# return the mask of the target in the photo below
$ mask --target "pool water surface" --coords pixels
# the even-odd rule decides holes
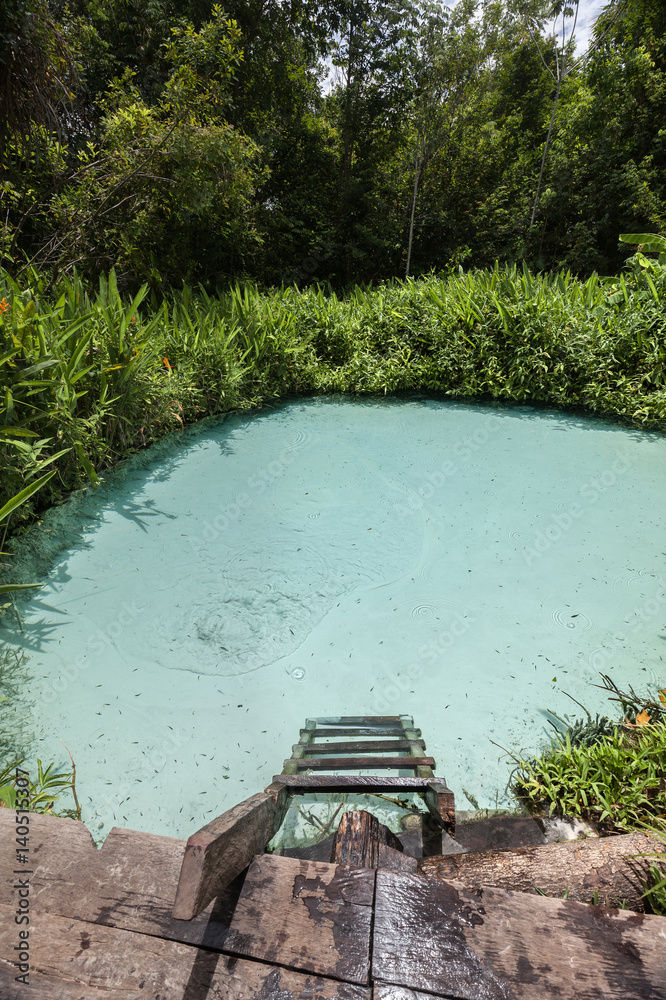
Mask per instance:
[[[375,401],[320,397],[206,423],[131,461],[103,485],[60,508],[36,531],[67,539],[36,594],[23,606],[24,634],[17,637],[28,651],[29,695],[16,709],[28,713],[36,757],[66,761],[60,739],[74,755],[84,819],[96,833],[117,825],[182,837],[269,782],[289,753],[306,716],[410,713],[462,807],[505,804],[510,765],[500,748],[533,750],[543,743],[553,715],[581,716],[568,694],[595,713],[613,710],[597,683],[600,672],[637,687],[666,680],[666,533],[662,516],[666,482],[666,438],[596,420],[526,407],[470,405],[422,399]]]

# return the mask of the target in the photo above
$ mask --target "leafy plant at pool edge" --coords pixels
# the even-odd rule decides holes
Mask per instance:
[[[648,823],[657,829],[666,829],[666,689],[659,690],[656,700],[650,693],[641,698],[630,688],[629,693],[621,692],[609,678],[603,675],[604,688],[613,691],[625,710],[625,717],[617,723],[613,734],[600,732],[593,740],[573,742],[570,731],[556,734],[543,754],[528,759],[514,758],[517,764],[513,777],[513,790],[532,811],[577,817],[593,821],[607,832],[626,832]],[[574,722],[573,731],[582,728]],[[589,727],[591,717],[582,725]]]
[[[59,811],[58,815],[81,820],[81,811],[76,799],[75,782],[75,768],[72,772],[56,770],[56,766],[53,762],[44,768],[40,759],[37,760],[38,772],[36,781],[28,779],[29,791],[30,811],[37,813],[52,813],[55,804],[66,789],[71,789],[75,795],[76,808]],[[21,767],[25,762],[23,758],[19,758],[0,770],[0,807],[15,808],[16,796],[16,789],[13,781],[17,767]]]

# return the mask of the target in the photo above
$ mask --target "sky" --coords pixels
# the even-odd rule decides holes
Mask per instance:
[[[593,26],[596,19],[608,0],[580,0],[579,11],[576,28],[577,54],[582,55],[585,51],[588,45],[591,35]],[[560,17],[557,23],[560,33],[562,21]]]
[[[576,54],[580,57],[584,55],[588,46],[591,37],[594,24],[596,19],[610,0],[580,0],[578,16],[576,23]],[[329,76],[322,85],[326,93],[334,84],[335,75],[329,63]],[[559,36],[562,26],[562,19],[558,17],[556,26]],[[456,0],[444,0],[448,7],[455,6]],[[571,29],[572,18],[567,18],[568,24],[568,35]]]

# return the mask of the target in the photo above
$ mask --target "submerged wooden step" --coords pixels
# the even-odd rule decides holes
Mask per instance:
[[[328,758],[310,758],[288,759],[284,761],[284,768],[295,767],[299,771],[311,769],[336,770],[406,769],[411,770],[421,767],[435,768],[435,760],[430,757],[344,757],[338,758],[330,757]]]
[[[409,751],[416,746],[425,751],[425,741],[394,740],[378,741],[371,741],[356,741],[320,743],[313,742],[306,745],[305,754],[322,755],[334,755],[339,753],[346,754],[358,753],[362,754],[404,751]],[[302,748],[303,744],[297,744],[292,747],[292,753],[298,748]]]
[[[376,725],[378,726],[327,728],[302,729],[298,732],[300,737],[309,734],[313,737],[322,738],[327,738],[341,736],[387,736],[404,737],[404,728],[400,725]],[[410,731],[416,734],[420,737],[422,734],[420,729],[410,727]]]
[[[378,726],[390,724],[402,725],[403,721],[413,723],[413,718],[410,716],[351,716],[347,717],[317,717],[306,720],[306,728],[313,724],[313,728],[317,726],[362,726],[372,728]]]

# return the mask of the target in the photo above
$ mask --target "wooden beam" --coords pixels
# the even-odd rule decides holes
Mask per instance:
[[[373,980],[461,1000],[562,1000],[581,997],[590,1000],[664,1000],[666,977],[666,936],[663,917],[643,915],[485,887],[477,894],[459,884],[381,870],[377,871],[373,952]]]
[[[455,799],[453,791],[440,782],[430,781],[425,796],[425,801],[431,815],[437,824],[448,832],[451,837],[455,836],[456,817],[455,812]]]
[[[314,732],[315,737],[327,738],[341,736],[393,736],[402,738],[404,734],[404,729],[400,724],[393,725],[380,725],[372,727],[351,727],[329,728],[316,728]],[[422,735],[420,729],[412,730],[420,736]],[[300,735],[311,731],[302,729]]]
[[[435,763],[432,757],[391,757],[383,758],[379,757],[357,758],[352,757],[332,758],[312,758],[290,759],[285,761],[283,773],[287,774],[292,773],[286,769],[293,765],[298,771],[311,769],[334,770],[344,770],[401,769],[414,770],[419,766],[434,767]]]
[[[200,912],[249,865],[255,855],[261,853],[273,834],[275,803],[272,795],[261,793],[251,797],[215,819],[188,839],[173,909],[173,919],[190,920]]]
[[[288,775],[279,774],[273,777],[273,784],[283,784],[293,791],[343,791],[355,790],[361,792],[409,792],[425,794],[430,785],[439,783],[411,776],[355,775],[304,775],[300,774]],[[447,790],[443,780],[442,787]]]
[[[327,743],[314,742],[307,744],[304,755],[319,755],[356,753],[360,754],[405,751],[410,750],[417,755],[425,751],[425,743],[421,740],[414,741],[402,740],[373,740],[367,741],[325,742]],[[292,747],[292,751],[297,750],[301,744],[297,744]]]
[[[310,998],[318,1000],[370,1000],[370,988],[318,977],[256,961],[249,961],[151,936],[42,912],[34,899],[30,911],[29,960],[30,970],[27,983],[15,981],[19,972],[15,965],[19,928],[14,921],[16,905],[0,905],[0,995],[3,1000],[176,1000],[285,1000],[289,998]]]
[[[362,810],[344,812],[335,836],[331,856],[331,863],[353,868],[378,868],[379,846],[383,844],[402,853],[402,846],[396,836],[372,814]]]
[[[290,793],[288,785],[274,782],[263,790],[264,792],[272,797],[274,802],[275,808],[273,823],[273,836],[278,832],[284,820],[289,807]]]
[[[412,717],[402,716],[358,716],[354,717],[318,717],[306,720],[306,728],[311,722],[318,726],[357,726],[372,727],[381,726],[389,724],[401,724],[403,719],[408,719],[413,723]]]
[[[634,911],[644,911],[643,883],[649,881],[649,869],[658,859],[641,855],[661,853],[666,863],[666,844],[643,833],[516,848],[511,850],[491,851],[423,858],[419,863],[421,873],[430,877],[459,881],[469,889],[476,890],[486,885],[561,898],[565,892],[569,899],[590,903],[597,893],[598,901],[607,906],[623,905]]]
[[[362,985],[369,981],[370,939],[375,872],[364,869],[349,870],[335,865],[264,854],[253,862],[247,874],[234,914],[225,947],[227,951],[264,962],[275,962],[298,970]]]

